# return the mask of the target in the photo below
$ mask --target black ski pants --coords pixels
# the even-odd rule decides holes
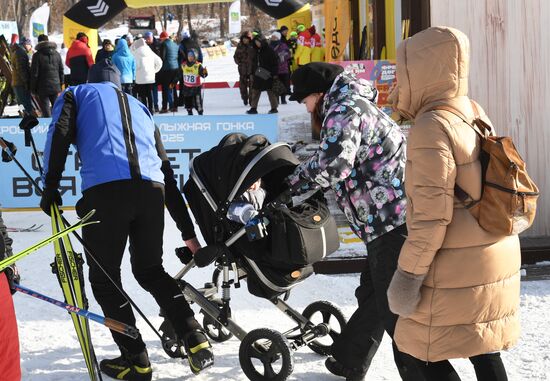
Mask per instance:
[[[478,381],[506,381],[508,380],[505,368],[499,352],[474,356],[469,358],[475,369],[476,377]],[[428,362],[413,358],[424,377],[423,379],[427,381],[462,381],[449,361]]]
[[[396,268],[399,255],[407,234],[406,225],[402,225],[368,243],[367,248],[368,253],[367,264],[360,277],[360,284],[355,293],[358,303],[358,308],[351,317],[341,334],[334,342],[332,346],[333,357],[347,368],[353,369],[366,374],[382,339],[385,330],[393,340],[394,331],[398,316],[392,313],[389,308],[387,298],[387,290]],[[410,357],[399,351],[394,343],[392,343],[395,363],[403,380],[423,380],[415,363]]]
[[[51,110],[58,96],[57,94],[41,94],[39,95],[38,96],[38,102],[42,113],[42,117],[51,117]]]
[[[246,75],[241,74],[239,78],[239,87],[241,98],[246,104],[250,103],[250,98],[252,89],[251,88],[252,81],[251,77],[253,77],[249,74],[244,74]]]
[[[155,110],[155,106],[153,100],[153,91],[156,91],[155,84],[151,83],[152,84],[136,84],[135,87],[139,100],[148,108],[151,114],[154,114]]]
[[[193,108],[197,110],[200,116],[201,115],[202,115],[204,111],[203,106],[203,102],[201,88],[200,86],[195,92],[194,90],[194,94],[188,95],[184,95],[183,97],[184,101],[184,105],[188,113],[192,113]]]
[[[149,292],[163,310],[180,338],[191,329],[198,328],[198,324],[176,281],[166,273],[162,265],[162,255],[164,220],[164,185],[144,180],[127,180],[107,183],[95,186],[86,190],[76,206],[77,214],[81,217],[92,209],[97,209],[93,219],[102,222],[83,228],[83,237],[95,257],[116,283],[122,288],[120,269],[128,237],[130,243],[129,248],[132,271],[140,286]],[[87,259],[89,267],[89,279],[93,293],[105,316],[135,326],[136,321],[131,306],[88,254]],[[146,347],[142,338],[132,339],[119,333],[111,331],[116,344],[131,353],[140,353]]]

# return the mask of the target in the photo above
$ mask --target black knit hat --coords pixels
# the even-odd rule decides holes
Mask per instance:
[[[313,93],[325,93],[329,90],[337,76],[345,70],[341,66],[322,62],[313,62],[298,68],[292,75],[291,80],[293,84],[293,92],[289,99],[294,101],[301,102],[304,98]]]
[[[116,85],[120,90],[121,88],[120,70],[112,63],[111,59],[104,59],[92,65],[88,73],[88,83],[93,83],[110,82]]]

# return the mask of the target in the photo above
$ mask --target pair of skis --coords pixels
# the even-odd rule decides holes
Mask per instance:
[[[85,295],[82,266],[84,262],[81,254],[75,252],[68,235],[63,235],[54,241],[55,260],[51,265],[52,271],[57,277],[67,304],[86,310],[88,309],[88,301]],[[84,358],[88,371],[89,376],[91,381],[95,381],[102,380],[100,369],[95,355],[92,343],[88,320],[83,315],[70,314]],[[65,230],[66,226],[61,216],[58,206],[53,204],[50,211],[52,229],[52,233],[56,235]]]
[[[83,308],[80,308],[72,304],[65,303],[17,284],[13,286],[17,291],[50,303],[65,309],[70,313],[79,315],[85,318],[99,323],[111,329],[133,338],[138,337],[138,332],[136,328],[120,322],[93,313]],[[97,223],[100,221],[89,221],[96,211],[92,210],[80,220],[76,223],[59,231],[51,236],[12,256],[6,258],[0,261],[0,272],[9,266],[49,244],[61,240],[68,239],[68,234],[88,225]],[[56,255],[62,251],[58,250]],[[60,217],[58,213],[56,217]]]

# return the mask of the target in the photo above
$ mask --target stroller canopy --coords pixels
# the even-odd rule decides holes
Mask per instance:
[[[218,207],[227,202],[231,201],[245,192],[253,183],[262,178],[266,189],[275,197],[283,188],[282,180],[300,163],[287,144],[279,143],[271,145],[264,135],[255,135],[248,137],[243,134],[231,134],[224,137],[216,147],[194,158],[190,165],[192,173],[196,174]]]
[[[255,182],[261,178],[266,192],[266,203],[271,201],[285,190],[284,180],[294,169],[299,162],[287,144],[281,143],[271,144],[264,135],[254,135],[249,137],[243,134],[229,134],[222,139],[218,145],[194,158],[190,163],[190,171],[191,177],[184,186],[184,192],[194,216],[207,243],[217,243],[227,238],[223,228],[226,212],[232,200],[240,196]]]

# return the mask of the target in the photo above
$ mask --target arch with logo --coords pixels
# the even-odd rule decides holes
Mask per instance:
[[[126,8],[140,8],[144,7],[189,4],[200,4],[218,2],[232,2],[233,0],[121,0],[81,0],[68,10],[64,15],[63,21],[64,39],[65,46],[69,47],[79,31],[88,34],[89,44],[94,52],[97,48],[97,29],[112,19]],[[302,23],[306,25],[311,24],[311,16],[310,5],[298,0],[251,0],[252,4],[270,16],[278,20],[278,25],[294,26]]]

